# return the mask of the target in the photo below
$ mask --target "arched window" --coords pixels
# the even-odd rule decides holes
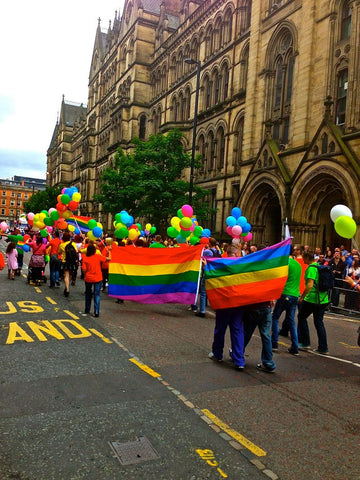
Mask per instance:
[[[205,143],[205,139],[203,135],[200,135],[200,136],[197,143],[198,148],[198,152],[201,157],[199,172],[201,174],[203,174],[206,169],[206,162]]]
[[[173,84],[176,80],[177,76],[176,78],[177,71],[176,73],[176,57],[174,54],[171,58],[170,65],[170,74],[171,82],[169,83]]]
[[[203,82],[204,87],[203,92],[203,96],[204,102],[203,100],[204,110],[208,109],[211,105],[211,85],[210,80],[208,75],[206,75],[204,79],[204,84]]]
[[[328,136],[325,132],[322,137],[321,152],[321,154],[326,154],[328,150]]]
[[[207,154],[207,168],[208,172],[210,172],[214,169],[215,159],[215,140],[214,135],[212,131],[210,131],[207,138],[208,147]]]
[[[345,124],[346,116],[347,93],[348,89],[348,69],[343,69],[338,73],[337,78],[337,86],[336,109],[336,124],[341,126]]]
[[[215,70],[213,74],[212,80],[214,91],[213,104],[216,105],[219,103],[220,93],[220,78],[218,70]]]
[[[212,53],[212,41],[213,33],[212,26],[209,26],[206,32],[205,41],[205,57],[208,58]]]
[[[221,19],[219,16],[216,21],[214,26],[213,37],[213,52],[215,52],[219,50],[220,48],[221,43],[220,43],[221,23]]]
[[[345,40],[349,38],[350,38],[351,28],[352,8],[350,4],[350,0],[345,0],[342,6],[341,15],[341,23],[340,36],[340,40]]]
[[[140,117],[139,124],[139,139],[141,140],[145,140],[146,134],[146,117],[145,115],[141,115]]]
[[[184,120],[186,121],[189,120],[190,116],[191,108],[190,110],[191,102],[191,92],[189,87],[187,87],[185,91],[185,116]]]
[[[231,41],[232,33],[232,13],[230,9],[228,9],[225,13],[222,26],[223,30],[222,39],[223,44],[225,45]]]
[[[247,0],[240,9],[240,33],[242,34],[249,30],[251,23],[251,16],[252,0]]]
[[[179,104],[179,109],[178,121],[184,121],[185,113],[185,101],[182,91],[179,95],[178,106]]]
[[[240,83],[239,81],[240,90],[246,90],[247,84],[248,69],[249,59],[249,44],[247,44],[242,53],[240,60]]]
[[[274,59],[272,63],[273,69],[273,74],[274,82],[269,84],[272,91],[270,96],[272,103],[270,115],[273,126],[273,138],[280,141],[282,143],[287,144],[289,140],[289,133],[291,113],[291,102],[293,86],[294,68],[294,62],[293,39],[292,35],[287,28],[283,28],[279,33],[276,41],[269,46],[270,52]]]
[[[174,96],[171,103],[172,107],[172,121],[175,122],[177,121],[178,115],[178,105],[176,96]]]
[[[161,91],[165,91],[167,87],[166,80],[166,65],[164,64],[162,68],[161,75]]]
[[[229,72],[228,65],[225,63],[222,68],[221,73],[221,90],[220,101],[224,101],[226,100],[228,96],[229,78]]]
[[[199,56],[199,43],[197,38],[194,38],[192,41],[190,55],[191,58],[198,61],[200,59]],[[197,66],[195,65],[189,65],[190,69],[191,67],[193,68]]]
[[[220,126],[217,132],[216,142],[217,150],[217,168],[218,170],[222,170],[224,166],[225,158],[225,140],[224,129]]]
[[[235,145],[233,157],[233,164],[235,167],[239,166],[239,165],[242,160],[243,137],[244,131],[244,117],[242,116],[239,120],[235,128],[235,134],[236,136],[235,141]]]

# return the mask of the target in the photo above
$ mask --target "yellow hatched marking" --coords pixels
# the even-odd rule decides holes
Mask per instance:
[[[347,348],[354,349],[359,349],[360,347],[358,346],[353,346],[348,344],[344,342],[339,342],[339,343]]]
[[[65,313],[71,317],[72,318],[76,320],[77,320],[80,318],[71,312],[67,310],[64,310],[64,314]]]
[[[88,330],[100,338],[106,343],[110,343],[109,344],[113,343],[113,342],[100,333],[98,330],[91,328],[88,329]]]
[[[215,424],[219,427],[226,433],[253,453],[258,456],[266,456],[266,452],[257,446],[247,439],[242,435],[220,420],[219,418],[214,415],[207,409],[203,409],[202,412],[207,417]]]
[[[58,303],[56,302],[50,297],[46,297],[47,300],[50,304],[55,305]]]
[[[156,372],[146,365],[138,361],[133,358],[129,359],[129,361],[133,363],[139,367],[141,369],[153,377],[156,378],[161,376],[160,374]]]
[[[35,287],[35,291],[38,293],[41,293],[42,291],[39,287]]]

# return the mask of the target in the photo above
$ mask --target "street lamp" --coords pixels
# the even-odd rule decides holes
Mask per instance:
[[[195,93],[195,101],[194,112],[193,127],[192,146],[191,157],[190,174],[189,197],[189,203],[191,206],[192,200],[194,179],[194,162],[195,158],[196,136],[197,123],[198,107],[199,94],[200,76],[201,62],[187,57],[184,61],[188,64],[196,64],[197,66],[196,86]]]

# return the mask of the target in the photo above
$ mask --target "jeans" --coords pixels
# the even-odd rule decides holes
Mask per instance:
[[[55,284],[59,282],[60,266],[60,261],[57,256],[58,255],[52,255],[50,259],[50,265],[49,263],[50,271],[50,287],[55,287]]]
[[[206,307],[207,299],[205,285],[205,276],[203,272],[201,277],[200,284],[199,294],[200,298],[200,313],[205,313],[206,311]]]
[[[291,337],[291,352],[298,352],[298,338],[295,320],[295,316],[296,310],[298,303],[298,297],[287,295],[282,295],[276,302],[272,315],[272,344],[276,349],[278,344],[279,332],[279,319],[283,311],[286,311],[285,321],[289,328]]]
[[[94,285],[94,314],[97,315],[99,314],[100,304],[100,293],[102,285],[102,281],[98,282],[85,282],[85,313],[90,313],[91,304],[92,292],[92,288]]]
[[[270,306],[262,304],[244,307],[244,343],[245,349],[249,342],[254,331],[258,327],[261,338],[262,344],[261,360],[263,365],[269,370],[274,370],[276,366],[272,356],[271,330],[272,322],[272,311]]]
[[[299,305],[298,320],[298,338],[299,342],[305,346],[310,346],[310,336],[308,324],[307,319],[311,313],[313,314],[314,324],[318,337],[318,349],[322,352],[328,352],[327,336],[323,320],[323,317],[328,304],[316,304],[304,301]]]
[[[232,351],[231,356],[234,364],[241,367],[245,367],[244,350],[244,333],[242,313],[242,307],[233,307],[217,310],[216,311],[216,320],[214,332],[214,337],[212,347],[212,351],[215,357],[219,360],[223,358],[223,352],[225,335],[228,325],[230,330],[231,345]]]

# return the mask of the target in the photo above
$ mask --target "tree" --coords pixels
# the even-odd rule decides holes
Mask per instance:
[[[46,187],[45,190],[38,191],[32,195],[28,201],[24,203],[24,209],[25,213],[33,212],[34,213],[38,213],[42,210],[47,210],[51,208],[54,208],[57,203],[57,197],[60,193],[62,187]]]
[[[132,153],[124,153],[120,148],[115,156],[115,166],[106,168],[101,178],[100,185],[100,194],[95,195],[95,200],[101,203],[105,212],[114,214],[126,209],[133,217],[140,217],[151,223],[155,224],[160,231],[164,232],[170,218],[175,215],[178,209],[188,201],[189,182],[182,180],[182,171],[190,166],[191,158],[184,150],[182,142],[183,134],[177,130],[172,130],[167,135],[159,134],[155,136],[151,136],[147,142],[134,139],[135,148]],[[210,211],[204,202],[204,197],[208,192],[197,186],[193,188],[193,209],[199,220],[204,219]],[[197,158],[194,166],[199,166]]]

